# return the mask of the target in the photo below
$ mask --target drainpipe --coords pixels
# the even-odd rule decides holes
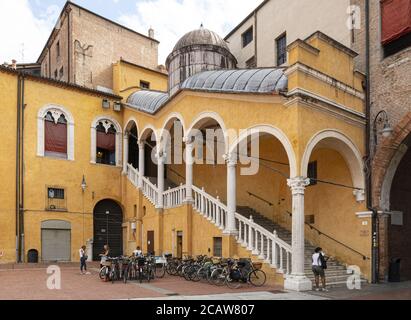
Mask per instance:
[[[71,18],[70,20],[71,14],[71,9],[69,8],[67,8],[67,20],[68,28],[67,26],[68,32],[68,47],[68,57],[67,61],[68,67],[67,66],[68,81],[66,82],[70,83],[72,82],[71,79]]]
[[[20,122],[21,116],[20,118],[21,95],[21,77],[22,76],[18,75],[17,84],[17,98],[16,121],[16,159],[15,163],[16,169],[16,179],[15,183],[16,185],[15,196],[16,216],[15,214],[16,223],[15,227],[16,237],[16,262],[20,262],[20,238],[19,217],[20,195],[20,166],[19,162],[20,156]]]
[[[379,270],[378,271],[379,257],[378,258],[379,250],[378,227],[378,211],[373,207],[372,194],[372,170],[371,166],[372,162],[371,151],[371,101],[371,83],[370,60],[370,1],[366,0],[365,3],[366,45],[365,51],[366,67],[366,150],[368,161],[368,172],[366,184],[367,184],[367,207],[369,211],[372,211],[372,277],[372,283],[377,283]]]
[[[257,10],[255,10],[254,15],[254,25],[255,23],[254,32],[255,32],[254,43],[255,49],[254,47],[255,53],[255,63],[257,68],[258,66],[258,27]]]
[[[24,174],[25,176],[24,160],[24,113],[26,105],[25,104],[25,80],[24,75],[22,75],[21,84],[22,89],[21,90],[21,141],[20,145],[21,151],[21,157],[20,178],[21,182],[20,186],[21,190],[21,197],[19,211],[20,244],[20,262],[24,262],[25,258],[24,256],[25,252],[25,245],[24,210]]]

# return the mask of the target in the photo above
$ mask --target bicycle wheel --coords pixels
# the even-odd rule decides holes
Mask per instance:
[[[192,271],[192,266],[188,266],[184,268],[183,268],[182,272],[182,276],[183,276],[185,280],[190,281],[190,274]]]
[[[129,267],[127,267],[124,272],[123,275],[123,280],[124,284],[126,284],[128,280],[129,274]]]
[[[217,286],[223,286],[225,283],[225,273],[224,269],[219,268],[214,270],[210,277],[210,283],[211,283]]]
[[[266,274],[261,270],[254,270],[250,272],[249,277],[249,281],[253,286],[257,287],[261,287],[265,285],[266,281]]]
[[[116,273],[114,267],[113,269],[110,273],[110,277],[112,284],[114,284],[116,276]]]
[[[152,279],[154,278],[154,270],[153,272],[152,268],[148,268],[146,274],[147,280],[149,284],[151,280]]]
[[[198,277],[198,281],[207,281],[208,275],[208,270],[207,268],[201,267],[197,272],[196,278],[197,277]]]
[[[198,282],[202,279],[199,276],[198,271],[202,268],[199,266],[194,266],[191,274],[190,275],[190,280],[194,282]]]
[[[99,273],[99,277],[101,280],[105,280],[106,278],[107,271],[106,270],[107,266],[106,268],[105,266],[101,268]]]
[[[241,286],[241,282],[240,280],[236,280],[231,278],[230,274],[227,274],[226,278],[225,279],[225,284],[231,289],[239,289]]]
[[[178,271],[177,272],[177,267],[175,263],[171,263],[166,266],[166,270],[167,274],[171,275],[172,276],[176,276]]]
[[[164,278],[166,271],[165,265],[163,264],[159,265],[156,265],[155,268],[155,274],[156,278]]]
[[[139,267],[138,274],[140,285],[142,283],[143,279],[143,272],[142,268]]]

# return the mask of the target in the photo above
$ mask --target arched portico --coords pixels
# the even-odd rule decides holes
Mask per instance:
[[[314,149],[319,148],[331,149],[337,151],[344,159],[350,170],[353,186],[355,192],[354,194],[359,202],[364,201],[365,199],[365,180],[363,158],[359,150],[353,142],[344,134],[335,130],[324,130],[313,136],[307,145],[301,161],[301,171],[300,173],[302,177],[308,177],[308,168]]]

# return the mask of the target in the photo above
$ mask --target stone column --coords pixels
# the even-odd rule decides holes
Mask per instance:
[[[141,141],[138,143],[139,151],[139,170],[138,187],[141,189],[143,186],[143,179],[145,172],[145,141]]]
[[[230,235],[237,235],[238,231],[236,227],[235,218],[235,214],[237,209],[236,188],[236,177],[237,155],[235,154],[230,154],[223,156],[227,164],[227,217],[226,226],[223,234]]]
[[[129,142],[128,144],[129,138],[128,133],[126,132],[123,137],[123,175],[126,175],[127,173],[127,169],[129,153]]]
[[[157,175],[158,185],[158,198],[157,209],[163,209],[164,207],[164,201],[163,197],[164,191],[164,183],[165,185],[164,176],[164,175],[166,155],[164,152],[156,153],[158,173]]]
[[[193,172],[194,156],[193,158],[194,143],[191,138],[187,138],[185,141],[186,149],[186,154],[185,158],[186,166],[186,197],[185,201],[188,202],[192,202],[193,200]]]
[[[89,239],[87,240],[86,249],[86,253],[88,257],[87,261],[90,262],[94,261],[93,260],[93,241],[94,243],[93,239]]]
[[[311,180],[301,177],[297,177],[288,180],[288,185],[291,189],[292,193],[292,238],[292,266],[291,275],[286,278],[284,285],[285,289],[297,291],[307,291],[312,290],[312,282],[305,275],[305,238],[304,234],[305,226],[304,199],[305,189],[309,184]]]

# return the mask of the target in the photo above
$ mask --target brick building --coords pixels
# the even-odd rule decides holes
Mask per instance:
[[[136,32],[98,15],[69,1],[64,7],[56,24],[37,62],[41,65],[41,72],[43,76],[73,83],[91,88],[107,91],[113,90],[112,64],[122,59],[149,69],[157,70],[158,64],[158,48],[159,42],[153,38],[155,33],[151,29],[148,36]]]
[[[411,119],[411,0],[385,0],[383,1],[369,1],[369,79],[370,129],[369,163],[371,167],[371,184],[372,208],[378,209],[378,264],[377,271],[381,279],[387,280],[389,272],[389,263],[392,259],[401,258],[401,274],[404,279],[411,279],[411,197],[411,180],[409,174],[411,167],[411,154],[408,150],[410,145]],[[359,7],[361,14],[361,26],[353,34],[353,49],[361,54],[356,60],[357,68],[363,72],[367,72],[366,47],[366,5],[368,1],[360,0],[351,0],[352,4]]]

